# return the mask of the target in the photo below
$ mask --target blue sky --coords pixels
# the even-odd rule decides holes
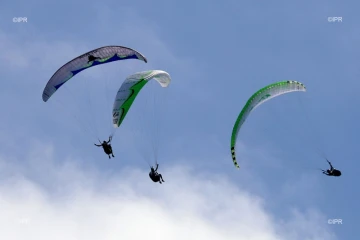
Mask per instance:
[[[87,2],[9,1],[0,3],[1,95],[0,184],[0,223],[7,231],[0,231],[0,239],[23,239],[25,235],[47,240],[51,236],[69,239],[142,239],[152,232],[160,239],[307,239],[355,239],[354,230],[358,224],[359,189],[355,186],[359,151],[357,141],[359,133],[358,120],[360,113],[356,92],[360,85],[358,81],[358,43],[360,39],[358,12],[359,3],[352,1],[274,1],[270,2],[238,1],[155,1],[111,1],[92,3]],[[111,116],[108,112],[117,89],[128,75],[150,69],[160,69],[168,72],[173,80],[165,96],[164,118],[161,123],[160,170],[166,182],[162,185],[152,183],[147,174],[147,165],[140,159],[137,144],[147,138],[135,134],[141,121],[136,113],[147,108],[135,104],[133,113],[116,133],[113,144],[116,159],[109,160],[100,149],[93,147],[93,139],[79,130],[79,123],[69,116],[69,112],[84,115],[97,126],[101,138],[106,138]],[[71,59],[95,48],[107,45],[121,45],[136,49],[147,57],[148,63],[132,60],[112,63],[84,71],[71,80],[74,84],[55,94],[56,101],[44,103],[41,96],[45,84],[57,69]],[[233,168],[229,147],[231,131],[236,118],[248,98],[258,89],[274,82],[289,79],[300,81],[307,86],[308,92],[284,95],[266,103],[254,111],[240,132],[237,147],[240,170]],[[321,154],[326,155],[344,174],[337,179],[322,176],[316,169],[328,167]],[[64,99],[66,106],[80,99],[69,111],[55,102]],[[343,225],[328,225],[328,219],[343,218]],[[104,82],[109,82],[110,104],[104,95]],[[342,23],[329,23],[327,17],[342,16]],[[27,17],[28,23],[12,23],[13,17]],[[95,104],[88,107],[85,100],[90,94]],[[91,82],[85,91],[82,84],[86,81]],[[72,86],[76,96],[68,93]],[[90,114],[89,108],[98,112]]]

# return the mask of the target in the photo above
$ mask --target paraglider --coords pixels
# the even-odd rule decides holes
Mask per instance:
[[[43,101],[46,102],[52,97],[55,92],[76,75],[82,71],[95,66],[117,61],[129,59],[137,59],[147,63],[147,59],[142,54],[135,50],[127,47],[119,46],[105,46],[93,50],[75,58],[58,69],[48,81],[43,91],[42,96]],[[96,126],[96,119],[88,116],[83,117],[90,112],[95,115],[93,109],[87,109],[82,107],[80,112],[79,110],[74,114],[69,113],[79,122],[79,127],[83,129],[86,134],[92,134],[92,137],[98,138],[98,132]],[[110,155],[114,157],[111,146],[108,142],[105,141],[99,145],[95,144],[97,146],[102,146],[106,154],[111,158]],[[81,90],[87,90],[88,95],[90,94],[89,90],[90,88],[88,83],[80,84]],[[80,103],[84,99],[77,99],[81,95],[71,93],[75,101],[79,100]],[[91,97],[87,96],[87,100],[88,108],[92,108]],[[66,111],[72,111],[72,105],[76,105],[78,101],[70,106],[65,107]],[[105,80],[100,83],[107,88]],[[109,119],[110,129],[111,132],[111,119]],[[109,105],[110,110],[111,112],[111,105]],[[113,133],[110,134],[112,137]]]
[[[147,60],[142,54],[137,51],[130,48],[125,47],[121,46],[106,46],[91,51],[84,54],[70,61],[57,70],[47,83],[42,95],[43,102],[47,102],[48,100],[60,87],[77,74],[84,70],[94,66],[109,63],[115,61],[130,59],[137,59],[142,61],[147,62]]]
[[[332,166],[331,162],[326,159],[326,160],[330,166],[330,169],[326,170],[322,170],[322,173],[328,176],[333,176],[337,177],[341,176],[341,171],[336,169]]]
[[[102,141],[104,142],[99,145],[95,144],[94,144],[95,146],[102,147],[105,153],[108,155],[109,159],[111,158],[110,154],[111,155],[113,156],[111,157],[115,157],[113,153],[112,147],[110,143],[111,143],[112,137],[110,136],[108,141]]]
[[[166,72],[161,70],[150,70],[136,73],[126,78],[116,95],[115,100],[113,106],[113,124],[114,128],[119,128],[123,122],[129,111],[133,103],[137,97],[139,93],[148,82],[152,79],[159,83],[162,88],[167,88],[171,81],[170,75]],[[151,166],[151,171],[149,175],[151,179],[155,182],[159,182],[163,181],[162,176],[156,172],[158,164],[155,171]],[[156,151],[157,147],[154,139],[148,139],[152,142],[147,142],[146,141],[147,145],[152,145],[152,150],[154,154],[154,162],[157,162],[157,155]],[[146,123],[151,122],[150,117],[145,119]],[[147,153],[143,158],[147,161],[149,157]],[[155,125],[159,124],[159,121],[154,121]],[[155,113],[155,109],[152,109],[154,115]],[[144,121],[141,125],[145,125]],[[160,127],[153,127],[157,129]],[[149,128],[144,130],[150,130]],[[157,136],[151,136],[155,138]],[[138,149],[141,151],[142,149]]]
[[[151,171],[149,172],[149,176],[153,182],[159,182],[161,185],[163,181],[164,182],[165,182],[162,177],[162,175],[157,172],[159,164],[158,165],[157,163],[156,168],[155,170],[151,165]]]
[[[230,146],[233,163],[236,168],[240,168],[237,162],[235,149],[237,137],[240,129],[243,124],[246,120],[250,114],[252,110],[259,106],[263,103],[275,97],[279,96],[283,94],[297,91],[301,91],[306,92],[306,87],[301,83],[296,81],[292,81],[283,81],[271,84],[261,89],[251,96],[248,100],[246,104],[238,116],[232,131],[231,140]]]

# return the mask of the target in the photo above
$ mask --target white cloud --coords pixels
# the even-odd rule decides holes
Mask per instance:
[[[72,159],[62,160],[63,164],[55,164],[52,146],[37,144],[27,158],[21,160],[22,167],[16,166],[16,162],[3,164],[7,160],[6,156],[1,157],[0,173],[8,172],[10,174],[0,184],[0,226],[1,224],[0,238],[9,240],[30,239],[40,240],[45,239],[110,239],[185,239],[207,240],[216,239],[261,239],[272,240],[323,239],[330,240],[336,238],[327,230],[323,215],[311,210],[305,214],[293,209],[290,219],[278,219],[266,210],[266,202],[261,198],[238,188],[223,175],[213,175],[198,173],[191,169],[177,166],[160,170],[166,182],[162,185],[151,182],[146,172],[134,169],[125,169],[117,173],[107,173],[98,171],[94,166],[80,166]]]

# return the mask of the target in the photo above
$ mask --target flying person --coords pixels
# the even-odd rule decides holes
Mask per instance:
[[[104,142],[99,145],[95,144],[94,144],[95,146],[102,147],[105,153],[108,155],[109,159],[112,157],[110,156],[111,154],[113,158],[114,156],[110,142],[111,142],[112,138],[112,136],[110,136],[108,141],[106,142],[107,141],[102,141]]]
[[[326,170],[322,170],[322,173],[328,176],[337,176],[335,177],[341,176],[341,171],[336,169],[332,166],[331,162],[326,159],[329,165],[330,165],[330,169]]]
[[[162,184],[162,182],[166,182],[164,181],[161,174],[157,173],[157,170],[159,165],[158,163],[155,170],[152,166],[151,168],[151,172],[150,170],[149,176],[152,180],[154,182],[160,182],[158,183]]]

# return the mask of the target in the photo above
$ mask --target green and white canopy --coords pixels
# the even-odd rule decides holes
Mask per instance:
[[[288,80],[290,81],[283,81],[271,84],[261,89],[251,96],[242,110],[239,115],[234,125],[231,137],[231,153],[233,161],[235,167],[239,168],[236,157],[236,153],[235,148],[238,134],[241,127],[248,117],[253,110],[265,102],[275,97],[288,93],[292,92],[301,91],[306,92],[306,87],[302,83],[295,81]]]

